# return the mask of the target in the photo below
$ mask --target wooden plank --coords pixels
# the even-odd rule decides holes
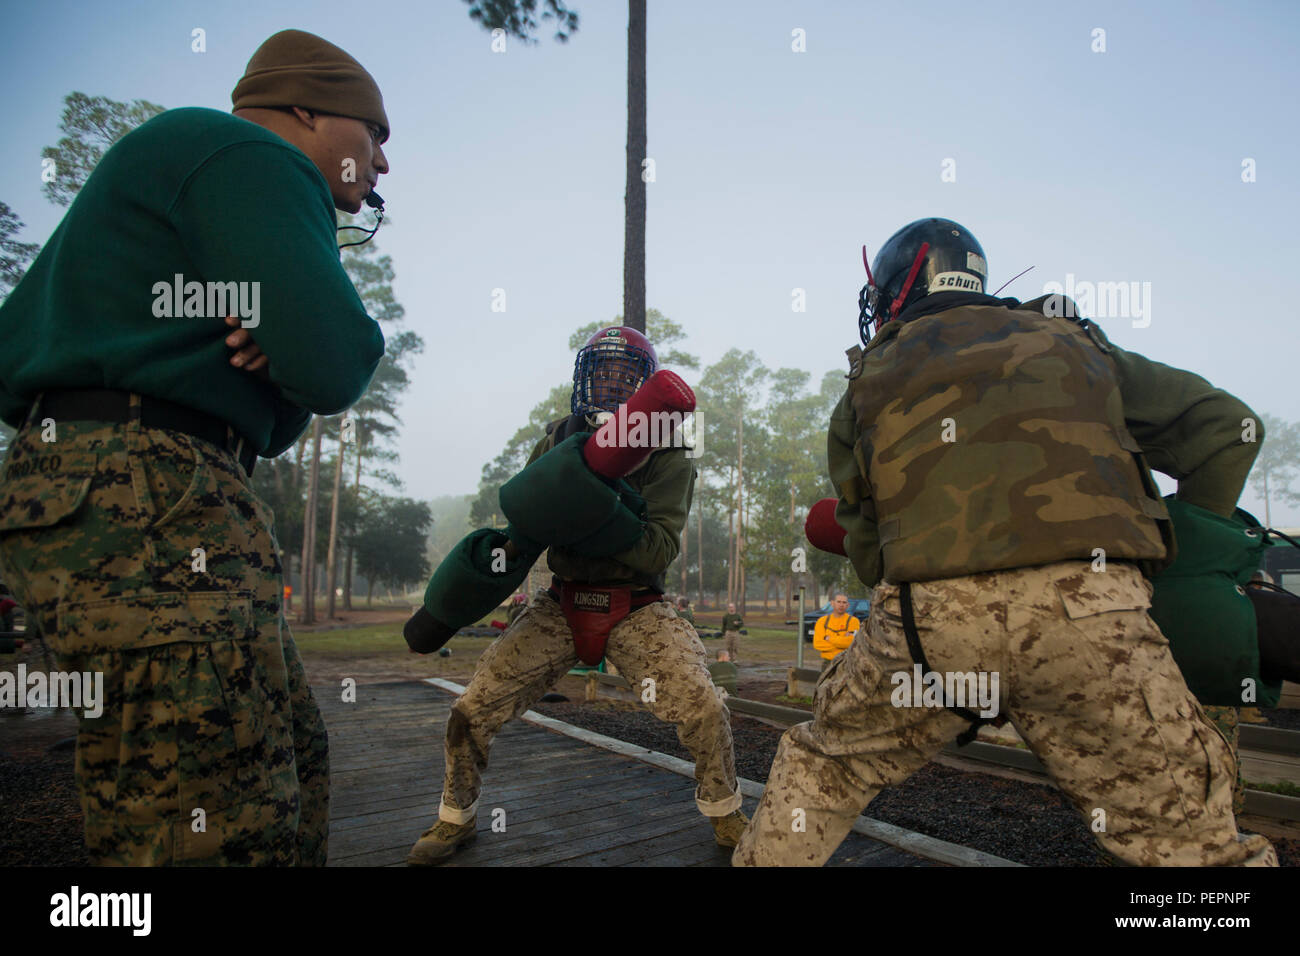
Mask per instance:
[[[443,785],[443,769],[437,766],[434,772],[408,775],[397,779],[373,778],[355,781],[351,786],[334,790],[332,815],[350,816],[365,809],[368,803],[399,798],[406,794],[417,793],[429,795],[435,808]],[[595,757],[580,763],[573,761],[552,769],[522,768],[512,772],[490,773],[484,777],[483,794],[489,799],[506,788],[513,791],[533,789],[558,792],[568,786],[581,785],[608,772],[608,766]]]
[[[594,853],[606,852],[617,847],[655,837],[691,825],[692,821],[704,821],[693,806],[682,802],[665,801],[662,797],[652,796],[635,801],[617,815],[594,820],[581,818],[576,827],[570,826],[558,835],[549,835],[536,841],[518,861],[520,865],[556,865],[571,859],[586,860]]]
[[[711,827],[695,808],[689,766],[634,747],[620,747],[621,754],[564,735],[519,721],[509,722],[494,741],[491,766],[485,771],[478,841],[445,865],[728,865],[731,852],[715,846]],[[339,728],[331,736],[334,765],[331,864],[400,866],[419,833],[432,822],[443,781],[442,734],[455,697],[427,683],[370,684],[355,704],[321,700],[327,723]],[[838,850],[843,866],[915,865],[928,862],[854,833]],[[493,834],[491,809],[505,809],[506,831]]]
[[[504,846],[494,856],[501,864],[526,866],[549,865],[565,859],[584,857],[594,850],[602,850],[636,838],[636,834],[650,832],[655,828],[663,828],[662,820],[691,815],[695,809],[664,802],[662,794],[652,793],[634,797],[620,804],[615,812],[600,816],[575,811],[564,818],[541,821],[546,825],[540,833],[522,833],[523,827],[517,827],[514,836],[531,837],[511,853]],[[486,857],[483,861],[466,861],[467,863],[488,862]]]
[[[585,793],[586,802],[577,801],[567,809],[557,811],[549,801],[542,801],[528,810],[521,810],[511,795],[481,803],[479,811],[480,829],[492,827],[493,811],[499,807],[504,810],[507,831],[512,836],[553,833],[563,828],[563,821],[570,813],[589,818],[607,808],[620,811],[633,796],[657,790],[658,782],[629,787],[624,780],[610,782],[603,792],[593,790]],[[436,804],[431,809],[427,804],[422,807],[375,815],[371,819],[355,818],[348,827],[331,827],[331,852],[336,848],[345,857],[358,848],[369,848],[413,842],[426,827],[432,825]]]
[[[390,763],[385,760],[381,764],[336,771],[331,766],[331,778],[337,780],[340,786],[351,786],[360,777],[376,780],[392,780],[411,773],[421,773],[436,772],[440,779],[443,773],[443,756],[440,751],[436,756],[428,753],[421,759]],[[576,757],[573,748],[558,747],[554,749],[525,749],[515,754],[505,747],[499,751],[494,747],[488,770],[507,769],[511,767],[520,767],[539,772],[559,772],[558,768]]]
[[[661,855],[667,851],[681,850],[702,840],[713,841],[711,826],[697,813],[694,818],[665,821],[663,826],[650,831],[643,830],[633,835],[637,838],[626,841],[604,851],[558,862],[561,866],[618,866],[641,865],[647,859]]]

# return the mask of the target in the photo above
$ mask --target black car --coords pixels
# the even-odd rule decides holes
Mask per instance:
[[[807,612],[804,616],[803,625],[803,635],[805,642],[812,642],[817,620],[833,611],[832,605],[828,602],[819,610]],[[866,625],[870,607],[870,599],[849,597],[848,613],[857,618],[862,625]]]

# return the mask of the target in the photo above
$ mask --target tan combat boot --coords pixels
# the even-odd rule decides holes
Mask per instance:
[[[460,848],[471,844],[477,837],[477,816],[462,825],[440,820],[432,827],[426,830],[412,848],[406,860],[408,865],[419,866],[428,866],[437,865],[449,858]]]
[[[736,847],[749,821],[742,811],[738,809],[730,814],[723,816],[710,818],[717,844],[725,848],[732,848]]]

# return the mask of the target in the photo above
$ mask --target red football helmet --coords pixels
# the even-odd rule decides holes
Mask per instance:
[[[595,333],[578,353],[575,361],[574,382],[571,404],[572,412],[592,416],[601,411],[613,412],[636,392],[649,376],[659,369],[657,356],[649,340],[639,331],[626,327],[607,327]]]

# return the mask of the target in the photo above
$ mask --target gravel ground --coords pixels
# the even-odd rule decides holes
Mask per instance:
[[[88,861],[82,837],[83,820],[74,782],[74,750],[69,748],[46,755],[16,757],[0,750],[0,866],[36,865],[41,866],[86,866]]]
[[[883,790],[865,811],[869,817],[954,843],[965,845],[1020,863],[1035,866],[1104,866],[1086,823],[1056,788],[945,767],[930,763],[900,785]],[[677,739],[675,727],[658,721],[646,711],[618,709],[618,705],[568,702],[536,704],[536,711],[599,733],[687,760],[693,759]],[[731,716],[738,776],[765,783],[782,730],[743,716]],[[1273,840],[1283,866],[1300,866],[1300,840]]]
[[[1261,708],[1260,713],[1269,720],[1268,726],[1279,729],[1300,730],[1300,710],[1294,709],[1277,709]]]

